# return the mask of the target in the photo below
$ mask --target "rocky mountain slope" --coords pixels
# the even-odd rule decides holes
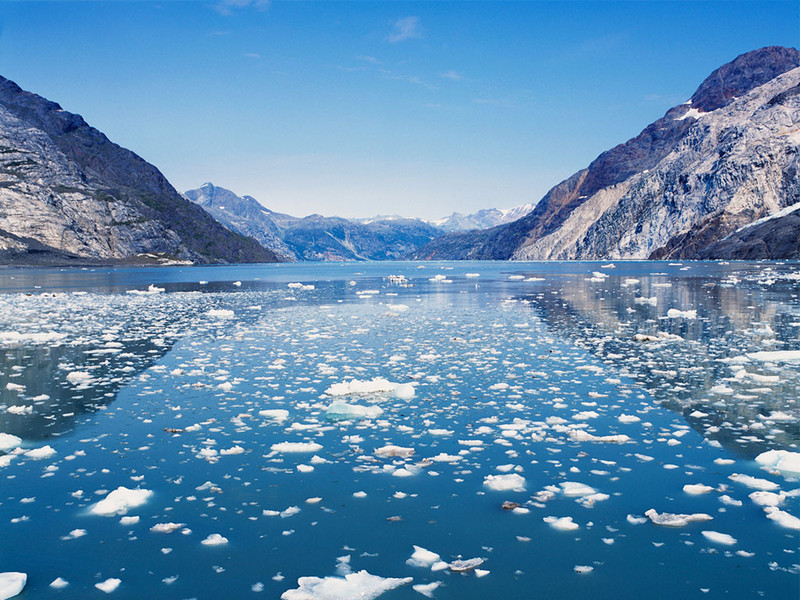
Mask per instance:
[[[278,257],[253,240],[229,231],[198,207],[180,196],[157,169],[132,152],[115,144],[81,117],[63,110],[58,104],[23,90],[10,80],[0,77],[0,262],[44,263],[53,264],[76,262],[166,262],[176,260],[196,262],[274,262]]]
[[[769,47],[744,54],[710,74],[687,103],[674,107],[636,137],[600,155],[592,164],[555,186],[528,215],[512,223],[483,231],[444,236],[414,253],[417,259],[518,259],[523,260],[625,258],[731,258],[735,257],[786,258],[797,255],[797,243],[791,241],[793,214],[739,232],[742,227],[800,202],[800,154],[800,53],[793,48]]]
[[[209,214],[234,231],[250,236],[288,260],[383,260],[404,258],[417,248],[427,243],[442,233],[438,228],[418,219],[387,218],[360,222],[337,217],[324,217],[316,214],[301,218],[271,211],[250,196],[239,197],[229,190],[207,183],[197,189],[186,191],[185,196],[205,209]]]

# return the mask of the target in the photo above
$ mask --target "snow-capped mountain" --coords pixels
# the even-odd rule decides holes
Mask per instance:
[[[450,216],[428,222],[448,232],[466,231],[486,229],[514,221],[527,215],[534,209],[535,204],[528,203],[508,209],[484,209],[467,215],[454,211]]]
[[[600,155],[592,164],[555,186],[527,216],[508,224],[483,231],[444,236],[416,252],[416,258],[495,259],[542,260],[549,259],[746,258],[788,258],[800,256],[797,229],[786,225],[798,222],[796,211],[747,229],[742,227],[800,202],[800,52],[793,48],[769,47],[744,54],[713,72],[700,86],[689,102],[676,106],[634,138]]]

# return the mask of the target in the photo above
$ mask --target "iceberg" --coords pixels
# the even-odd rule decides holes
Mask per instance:
[[[281,600],[351,600],[355,599],[364,600],[372,600],[385,592],[411,583],[414,578],[386,578],[370,574],[365,570],[347,574],[342,577],[332,576],[322,578],[316,577],[302,577],[298,579],[298,585],[296,589],[288,590],[281,595]]]
[[[108,516],[123,515],[127,513],[129,509],[137,507],[145,503],[153,493],[151,490],[136,488],[138,489],[129,489],[123,486],[121,486],[111,492],[102,500],[92,507],[91,512],[97,515]]]
[[[0,574],[0,600],[5,600],[13,597],[19,594],[25,586],[27,581],[27,574],[19,572],[4,572]]]

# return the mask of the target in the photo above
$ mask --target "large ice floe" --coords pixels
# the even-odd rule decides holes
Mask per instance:
[[[25,586],[27,581],[27,574],[19,572],[2,572],[0,575],[0,600],[6,600],[20,594]]]
[[[109,493],[106,498],[97,503],[91,508],[91,512],[97,515],[106,516],[125,515],[130,509],[138,507],[146,502],[150,498],[153,493],[151,490],[143,489],[130,489],[120,485],[117,489]]]

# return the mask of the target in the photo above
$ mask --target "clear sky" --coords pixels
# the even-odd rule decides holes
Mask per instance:
[[[540,199],[550,187],[589,163],[601,152],[632,137],[674,105],[686,101],[709,72],[742,53],[768,45],[798,46],[800,39],[800,1],[651,2],[641,1],[385,2],[267,2],[263,0],[86,2],[1,1],[0,6],[0,74],[84,117],[92,125],[156,165],[180,192],[208,182],[254,197],[273,210],[302,216],[313,212],[350,217],[392,213],[429,218],[493,207],[504,208]]]

